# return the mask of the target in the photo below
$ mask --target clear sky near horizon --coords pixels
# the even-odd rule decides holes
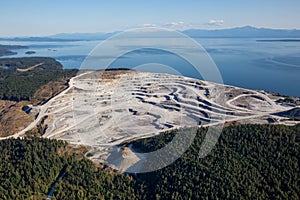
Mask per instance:
[[[0,36],[42,36],[60,33],[83,32],[83,33],[94,32],[108,32],[133,28],[154,26],[178,29],[189,29],[193,28],[208,29],[215,29],[235,27],[249,25],[257,27],[292,29],[300,29],[300,0],[202,0],[104,0],[89,0],[87,1],[79,0],[0,0]]]

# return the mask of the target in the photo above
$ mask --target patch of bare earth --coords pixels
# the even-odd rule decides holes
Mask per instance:
[[[41,87],[34,95],[32,102],[33,105],[40,105],[45,103],[50,99],[58,94],[64,90],[68,87],[68,79],[66,78],[58,81],[54,81],[47,84]]]
[[[0,137],[5,137],[13,134],[25,128],[33,121],[34,121],[34,116],[26,114],[22,109],[23,106],[28,104],[28,102],[16,102],[0,100]]]
[[[27,68],[17,68],[17,71],[21,72],[25,72],[35,69],[35,68],[40,66],[44,64],[44,62],[37,64]]]

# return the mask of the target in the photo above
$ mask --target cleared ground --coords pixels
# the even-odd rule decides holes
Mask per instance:
[[[276,102],[280,97],[266,93],[213,83],[184,77],[164,74],[139,72],[124,70],[115,70],[117,71],[86,72],[71,79],[69,83],[69,88],[53,98],[44,105],[36,106],[34,110],[38,110],[39,114],[35,121],[23,130],[14,135],[14,137],[20,136],[37,125],[44,117],[49,116],[45,122],[48,127],[43,137],[64,140],[74,144],[87,146],[90,150],[89,156],[92,160],[104,162],[114,152],[119,151],[116,145],[129,140],[145,137],[150,137],[164,131],[181,127],[206,126],[226,123],[282,123],[292,125],[298,122],[283,116],[273,115],[276,113],[291,110],[293,106],[284,106]],[[132,153],[127,148],[125,153],[123,157],[127,157]],[[136,162],[137,158],[133,153],[130,159]],[[128,167],[132,164],[129,159]]]

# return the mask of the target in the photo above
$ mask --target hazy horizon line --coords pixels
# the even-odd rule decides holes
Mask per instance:
[[[185,29],[179,30],[180,29],[175,29],[167,28],[159,26],[147,27],[137,27],[133,28],[123,29],[108,31],[100,31],[82,32],[78,31],[72,32],[60,32],[47,34],[35,35],[16,35],[12,36],[4,35],[0,35],[0,38],[18,38],[37,37],[51,37],[62,34],[108,34],[126,31],[127,30],[131,30],[147,28],[151,28],[156,29],[154,28],[161,29],[166,29],[182,32],[190,30],[199,30],[208,31],[227,30],[241,28],[252,27],[250,28],[261,29],[279,30],[294,31],[300,31],[300,28],[283,28],[263,27],[259,27],[251,25],[245,25],[243,26],[221,27],[217,28],[218,27],[213,27],[212,29],[206,28],[201,28],[193,27]]]

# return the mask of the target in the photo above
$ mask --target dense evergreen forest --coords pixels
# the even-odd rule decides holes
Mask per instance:
[[[76,75],[77,70],[64,70],[62,65],[53,58],[39,57],[29,57],[27,58],[6,58],[0,59],[0,99],[5,100],[19,101],[24,100],[31,100],[36,91],[49,82],[58,80]]]
[[[225,128],[216,146],[208,156],[202,159],[198,159],[198,152],[207,129],[200,128],[192,145],[182,157],[167,167],[154,172],[134,175],[119,174],[108,168],[95,165],[90,161],[67,150],[68,145],[61,141],[35,138],[22,139],[11,139],[0,141],[0,199],[41,199],[46,197],[52,184],[60,174],[64,174],[55,187],[53,199],[183,199],[299,199],[300,193],[299,172],[300,150],[299,146],[300,138],[300,125],[292,127],[277,125],[236,125]],[[163,146],[175,136],[176,130],[152,138],[139,140],[130,144],[140,151],[152,151]],[[187,135],[190,129],[186,129]]]
[[[1,161],[0,166],[0,199],[46,199],[52,185],[61,173],[65,173],[64,177],[60,180],[59,184],[55,187],[55,191],[53,199],[119,199],[123,198],[136,199],[142,199],[144,196],[137,196],[143,191],[142,184],[137,184],[137,181],[132,179],[129,175],[118,174],[110,170],[104,169],[100,167],[98,168],[89,160],[80,158],[73,153],[63,152],[66,148],[66,144],[60,141],[36,138],[30,138],[28,139],[8,139],[0,142],[0,157]]]
[[[300,170],[299,166],[300,156],[300,125],[292,127],[279,125],[275,126],[269,125],[238,125],[225,128],[217,144],[211,153],[206,157],[202,159],[198,159],[199,150],[205,134],[205,129],[199,129],[193,144],[183,156],[171,165],[161,170],[146,174],[139,175],[140,179],[144,180],[151,192],[149,197],[159,199],[245,199],[299,199],[300,193]],[[154,138],[146,139],[134,142],[134,146],[139,150],[150,151],[160,148],[165,145],[165,141],[170,141],[175,133],[171,133],[158,136]]]

